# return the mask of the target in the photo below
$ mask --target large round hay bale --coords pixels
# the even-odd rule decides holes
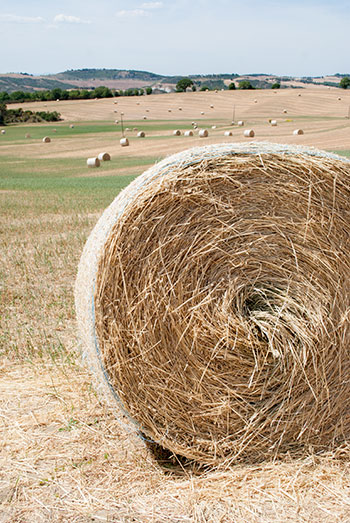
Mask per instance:
[[[51,142],[51,138],[47,136],[46,136],[41,140],[45,143],[49,143]]]
[[[111,159],[111,157],[109,153],[107,152],[102,152],[98,154],[98,160],[103,161],[110,161]]]
[[[184,132],[184,136],[186,137],[193,136],[193,131],[189,130],[188,130]]]
[[[92,157],[87,159],[87,166],[90,168],[100,167],[100,159],[97,157]]]
[[[144,138],[146,136],[144,131],[140,131],[137,133],[137,137],[140,138]]]
[[[245,130],[243,134],[244,134],[245,137],[254,137],[255,135],[255,134],[254,130],[250,129],[246,129],[248,130]]]
[[[208,137],[209,134],[207,129],[200,129],[198,135],[198,136],[202,138],[204,137]]]
[[[273,456],[298,455],[332,448],[350,437],[350,279],[350,161],[335,155],[301,147],[253,142],[249,144],[224,144],[195,148],[167,158],[144,173],[122,191],[104,213],[87,241],[79,266],[75,292],[78,323],[85,355],[101,387],[113,403],[126,413],[125,422],[137,432],[175,453],[208,465],[228,464],[241,459],[257,461]]]
[[[120,139],[120,144],[122,147],[129,146],[129,142],[128,138],[124,137]]]

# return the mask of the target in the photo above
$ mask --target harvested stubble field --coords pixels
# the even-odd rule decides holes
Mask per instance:
[[[245,120],[245,128],[255,129],[255,140],[310,145],[350,156],[350,122],[347,118],[350,94],[336,90],[291,90],[277,91],[193,93],[72,102],[47,102],[48,110],[58,110],[65,120],[57,124],[8,127],[0,139],[1,258],[0,273],[1,428],[0,473],[0,522],[85,522],[89,521],[138,522],[350,522],[350,448],[345,445],[334,454],[312,455],[304,459],[271,463],[258,456],[256,464],[238,465],[230,470],[197,472],[168,457],[157,460],[145,445],[116,420],[116,413],[101,402],[91,383],[91,376],[80,362],[73,302],[73,288],[78,262],[87,236],[100,215],[122,187],[156,161],[167,155],[198,144],[245,141],[242,128],[230,125],[235,105],[235,120]],[[172,136],[173,129],[190,130],[192,121],[209,130],[209,138]],[[86,158],[107,150],[113,159],[94,170],[86,168]],[[131,147],[120,148],[120,126],[113,123],[122,110]],[[146,138],[138,139],[134,128],[146,131]],[[303,128],[305,135],[292,136],[294,128]],[[51,136],[52,143],[42,144],[43,136]],[[269,118],[278,120],[277,128],[268,124]],[[233,136],[224,138],[223,131],[233,130]],[[42,104],[26,104],[38,111]]]

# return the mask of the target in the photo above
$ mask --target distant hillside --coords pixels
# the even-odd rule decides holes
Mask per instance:
[[[106,69],[80,69],[76,70],[70,70],[53,75],[55,78],[69,81],[73,80],[82,81],[97,80],[101,81],[108,80],[123,80],[128,79],[135,80],[139,80],[143,82],[152,82],[161,80],[163,76],[153,73],[144,71],[130,70]]]
[[[63,90],[76,89],[93,89],[102,85],[112,89],[123,90],[135,88],[143,88],[149,86],[153,88],[155,92],[167,92],[174,91],[177,82],[183,76],[167,76],[145,71],[131,70],[84,68],[85,69],[69,70],[55,74],[36,76],[26,73],[18,73],[0,74],[0,92],[48,90],[59,88]],[[305,77],[299,78],[257,73],[243,75],[224,73],[223,74],[189,75],[198,89],[207,87],[211,89],[226,89],[232,81],[238,86],[240,81],[248,79],[255,88],[271,88],[272,84],[278,81],[282,87],[310,87],[338,86],[341,78],[346,75],[338,73],[334,75],[323,77]]]
[[[73,84],[55,79],[54,77],[52,78],[28,75],[26,74],[10,74],[6,75],[0,75],[0,91],[12,92],[17,91],[30,91],[30,92],[38,90],[59,88],[64,89],[71,89],[76,87]]]

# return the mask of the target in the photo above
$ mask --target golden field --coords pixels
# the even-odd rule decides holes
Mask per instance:
[[[238,465],[229,470],[199,472],[190,468],[184,469],[173,459],[157,460],[142,442],[117,421],[118,413],[102,403],[93,386],[89,372],[80,360],[73,299],[73,289],[78,262],[86,238],[102,212],[122,187],[155,162],[167,155],[194,146],[220,142],[265,141],[312,146],[350,156],[350,93],[339,89],[308,89],[271,91],[225,91],[127,97],[110,99],[20,104],[24,109],[60,111],[63,120],[57,123],[8,126],[4,135],[0,135],[0,199],[1,203],[0,296],[0,402],[0,522],[183,522],[350,522],[350,447],[345,445],[335,454],[311,455],[305,459],[271,463],[258,456],[256,465]],[[188,130],[193,122],[209,131],[209,138],[173,136],[173,129]],[[86,169],[86,158],[108,151],[113,159],[97,169]],[[121,113],[130,143],[129,148],[120,147]],[[243,136],[243,129],[254,129],[255,137],[249,140]],[[231,124],[233,117],[246,123],[243,128]],[[146,138],[137,138],[137,129],[146,131]],[[294,136],[293,129],[303,129],[304,135]],[[268,119],[277,119],[277,127],[271,127]],[[232,130],[233,137],[223,137],[225,130]],[[42,143],[43,136],[51,136],[51,143]]]

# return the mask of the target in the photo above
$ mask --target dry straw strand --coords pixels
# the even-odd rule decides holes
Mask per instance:
[[[350,163],[343,158],[308,148],[258,143],[244,144],[223,144],[192,149],[166,159],[147,171],[128,186],[107,209],[89,237],[80,262],[76,286],[76,303],[79,327],[85,353],[101,387],[106,391],[114,404],[116,400],[138,430],[152,440],[173,452],[207,465],[226,465],[239,460],[259,461],[267,457],[305,454],[311,447],[316,451],[332,448],[350,437],[350,415],[348,404],[350,397],[349,261],[350,237]]]

